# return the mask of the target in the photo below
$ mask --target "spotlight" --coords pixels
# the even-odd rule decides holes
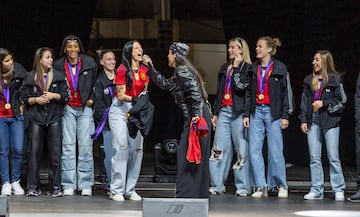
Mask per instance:
[[[157,143],[154,148],[155,154],[155,170],[156,174],[161,175],[174,175],[176,174],[176,170],[177,152],[178,140],[174,139],[166,139],[161,143]]]

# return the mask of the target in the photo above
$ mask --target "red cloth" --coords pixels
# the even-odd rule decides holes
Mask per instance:
[[[190,124],[190,128],[188,140],[188,148],[186,156],[186,159],[191,163],[200,164],[201,160],[201,155],[200,138],[205,137],[207,136],[208,132],[208,126],[204,118],[200,117],[199,121],[196,124],[192,122]]]

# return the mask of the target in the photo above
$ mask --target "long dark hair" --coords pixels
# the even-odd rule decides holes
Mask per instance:
[[[136,40],[132,40],[127,42],[126,42],[123,47],[122,56],[122,64],[125,66],[126,70],[126,78],[127,82],[126,87],[130,89],[131,88],[132,88],[133,81],[132,78],[132,67],[131,69],[132,58],[133,44],[136,42],[140,43]]]
[[[11,55],[14,59],[14,57],[13,53],[8,50],[4,48],[0,48],[0,65],[1,63],[0,70],[0,74],[4,73],[3,72],[3,70],[2,63],[6,56]]]
[[[11,55],[14,60],[14,56],[13,53],[8,50],[4,48],[0,48],[0,76],[0,91],[1,95],[3,93],[3,89],[2,84],[4,79],[8,80],[9,82],[11,79],[11,75],[12,77],[13,72],[5,72],[3,71],[3,67],[2,63],[6,57],[6,56]]]

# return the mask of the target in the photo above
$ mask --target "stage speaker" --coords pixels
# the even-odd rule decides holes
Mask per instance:
[[[143,198],[143,213],[142,217],[175,217],[173,216],[180,217],[208,217],[208,209],[209,199],[203,199],[181,198]]]
[[[0,195],[0,217],[9,217],[9,213],[8,215],[9,211],[8,204],[7,196],[4,196]]]

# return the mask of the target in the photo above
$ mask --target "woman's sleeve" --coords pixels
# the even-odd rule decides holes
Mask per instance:
[[[191,116],[194,117],[198,117],[202,116],[202,104],[203,100],[202,91],[199,82],[194,73],[187,69],[182,69],[178,70],[175,70],[176,75],[180,82],[183,86],[182,88],[185,92],[184,93],[185,100],[190,104],[192,108],[192,112]]]

